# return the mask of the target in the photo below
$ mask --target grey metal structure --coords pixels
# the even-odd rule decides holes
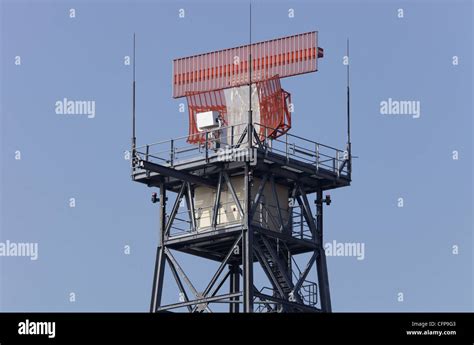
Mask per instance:
[[[160,242],[157,248],[150,312],[159,312],[185,309],[190,312],[211,312],[215,305],[228,304],[228,312],[332,312],[326,258],[323,246],[323,203],[330,204],[330,196],[323,196],[325,191],[350,185],[352,165],[348,110],[348,137],[346,150],[341,150],[307,139],[286,133],[275,139],[258,136],[262,128],[270,133],[276,130],[253,122],[250,108],[247,123],[221,128],[231,134],[224,150],[219,148],[210,132],[205,132],[205,142],[201,145],[187,144],[187,136],[137,147],[133,124],[132,145],[132,180],[160,190],[152,195],[152,201],[159,204],[160,221],[159,228]],[[198,290],[176,258],[174,252],[180,252],[219,262],[218,268],[203,291]],[[180,299],[174,303],[164,305],[162,298],[166,267],[172,275],[179,290]],[[200,209],[195,204],[196,189],[204,187],[215,191],[215,198],[209,210]],[[226,201],[220,199],[224,190],[230,193],[236,217],[233,221],[219,222],[220,209]],[[278,202],[277,186],[288,191],[289,209],[286,218]],[[269,286],[257,287],[254,281],[254,267],[258,263],[269,281]],[[273,195],[277,203],[271,211],[268,204],[262,201],[264,190]],[[306,265],[301,270],[294,258],[301,255],[306,258]],[[210,215],[208,224],[203,228],[200,217],[205,212]],[[243,180],[243,190],[237,190],[233,182],[237,179]],[[169,204],[168,195],[176,196]],[[314,212],[310,202],[314,199]]]
[[[186,144],[186,137],[133,148],[132,180],[161,189],[154,201],[159,201],[160,217],[160,243],[157,250],[151,306],[151,312],[170,310],[185,307],[192,312],[210,311],[211,303],[228,303],[230,312],[277,311],[331,311],[329,285],[325,253],[323,247],[323,203],[330,199],[323,199],[323,191],[350,185],[351,178],[351,157],[349,152],[340,150],[287,133],[278,139],[260,141],[255,135],[250,147],[241,148],[248,131],[244,131],[241,138],[230,144],[226,152],[240,152],[240,159],[227,159],[208,142],[200,146]],[[174,250],[220,262],[220,266],[204,291],[198,291],[173,255]],[[285,223],[280,212],[267,212],[268,220],[255,222],[255,212],[261,212],[262,204],[260,198],[266,185],[270,186],[275,194],[275,184],[288,187],[291,217]],[[205,186],[216,190],[216,197],[212,212],[212,224],[204,231],[198,231],[193,193],[198,186]],[[224,186],[230,191],[242,220],[221,227],[216,221],[222,190]],[[180,290],[182,301],[168,305],[161,304],[165,266],[168,266]],[[260,264],[271,285],[263,290],[256,287],[253,282],[253,267],[255,263]],[[242,205],[230,177],[243,176],[246,200]],[[295,268],[293,256],[304,253],[312,253],[304,269]],[[251,185],[258,180],[257,192],[253,200],[250,195]],[[312,213],[309,196],[315,194],[316,214]],[[315,263],[318,282],[308,280]],[[174,202],[168,207],[168,193],[177,194]],[[228,292],[222,292],[227,279],[229,287]],[[247,127],[254,133],[258,123]],[[179,210],[182,200],[186,206],[184,212]],[[270,230],[272,224],[277,224],[278,231]]]

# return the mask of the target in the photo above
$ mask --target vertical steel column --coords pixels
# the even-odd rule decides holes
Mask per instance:
[[[253,312],[254,287],[253,280],[253,232],[251,226],[251,186],[251,177],[252,171],[250,166],[250,162],[247,161],[245,165],[244,177],[245,199],[244,221],[244,225],[242,245],[243,277],[243,308],[244,312],[249,313]],[[249,26],[248,69],[248,81],[249,103],[247,128],[248,152],[251,153],[253,142],[253,125],[252,102],[252,16],[252,5],[250,2],[249,7]]]
[[[229,293],[231,294],[236,293],[240,291],[240,272],[239,265],[237,264],[231,264],[230,266],[229,264],[230,278],[230,286]],[[232,313],[239,313],[239,303],[235,302],[239,300],[239,297],[233,297],[229,299],[234,302],[229,304],[229,312]]]
[[[165,264],[166,260],[165,247],[165,239],[166,217],[166,193],[165,184],[162,182],[160,185],[160,227],[159,231],[160,241],[157,251],[155,265],[152,294],[150,309],[150,312],[156,312],[157,308],[161,305],[162,292],[164,277]]]
[[[250,206],[251,198],[251,189],[250,174],[251,174],[250,165],[247,161],[245,168],[244,185],[246,195],[245,200],[244,221],[243,234],[242,253],[243,275],[243,306],[244,312],[248,313],[253,312],[253,299],[254,295],[253,291],[254,287],[253,282],[253,231],[251,225],[250,213],[251,205]]]
[[[318,251],[320,252],[316,260],[316,264],[317,270],[320,295],[321,304],[321,308],[323,312],[331,312],[332,310],[331,305],[329,283],[328,273],[327,266],[326,257],[324,249],[323,238],[323,192],[320,188],[317,192],[316,212],[317,224],[317,235],[320,243]]]

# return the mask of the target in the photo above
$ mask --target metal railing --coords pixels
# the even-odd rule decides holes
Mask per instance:
[[[191,217],[191,213],[187,208],[185,197],[181,201],[168,235],[172,237],[191,233],[195,231],[204,231],[216,228],[231,226],[242,223],[242,218],[239,213],[234,200],[228,201],[220,201],[215,219],[217,223],[213,224],[215,208],[214,199],[208,207],[198,207],[194,204],[194,214],[196,229],[193,229]],[[252,224],[257,225],[263,229],[281,232],[285,230],[289,231],[293,237],[304,240],[313,240],[313,234],[304,217],[302,207],[298,204],[289,205],[289,209],[280,207],[278,213],[278,206],[269,204],[259,201],[252,218]],[[283,224],[278,217],[281,213]]]
[[[347,151],[338,149],[318,142],[272,128],[258,123],[254,123],[254,128],[261,138],[261,142],[267,151],[274,152],[285,156],[287,160],[293,159],[305,162],[314,166],[316,170],[323,169],[328,170],[338,175],[350,175],[349,153]],[[279,137],[272,138],[275,134],[281,134]]]
[[[237,124],[203,132],[203,141],[198,144],[192,144],[188,142],[188,135],[168,140],[153,143],[137,147],[132,152],[133,158],[132,169],[139,159],[170,167],[191,161],[202,159],[207,161],[211,157],[227,153],[222,150],[231,150],[248,146],[247,129],[247,124]],[[254,132],[251,146],[281,155],[288,161],[293,160],[310,164],[317,171],[323,169],[339,176],[350,176],[351,158],[348,152],[295,135],[287,133],[275,138],[271,135],[279,132],[275,129],[256,123],[253,126]],[[228,159],[223,156],[223,160]]]
[[[314,307],[318,304],[318,287],[316,283],[314,282],[309,281],[305,280],[299,292],[300,295],[305,304]]]
[[[216,218],[216,225],[213,224],[214,214],[214,205],[206,207],[194,207],[194,214],[196,225],[196,229],[193,229],[191,217],[192,215],[185,204],[184,198],[181,202],[180,207],[176,214],[172,225],[168,234],[171,237],[189,234],[198,231],[204,231],[216,228],[232,226],[241,223],[242,219],[237,210],[235,215],[234,212],[228,211],[235,203],[234,201],[224,202],[220,202]]]
[[[305,239],[310,240],[313,238],[313,234],[304,217],[304,212],[299,204],[294,204],[290,206],[292,209],[291,216],[292,214],[291,222],[292,236],[301,239]]]
[[[191,160],[203,159],[207,159],[212,156],[217,155],[221,149],[232,148],[243,146],[243,139],[247,124],[237,124],[239,125],[225,126],[215,130],[202,131],[203,140],[200,144],[188,143],[188,136],[184,136],[136,147],[134,154],[139,160],[143,160],[170,167],[172,167]]]
[[[279,312],[278,305],[278,303],[270,301],[268,301],[259,297],[255,297],[254,302],[256,306],[254,310],[255,313],[275,313]],[[261,288],[260,287],[259,293],[268,295],[272,296],[276,294],[275,290],[274,289],[270,287],[265,286]]]
[[[252,220],[252,223],[268,230],[279,231],[285,230],[281,227],[286,225],[290,230],[291,235],[296,238],[306,240],[313,240],[313,234],[304,217],[302,208],[299,204],[289,205],[290,210],[280,207],[280,213],[285,224],[281,224],[279,219],[277,206],[266,204],[262,202],[259,202]]]

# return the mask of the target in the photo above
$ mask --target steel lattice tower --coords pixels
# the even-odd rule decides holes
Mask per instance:
[[[325,191],[351,185],[351,154],[349,130],[346,151],[287,133],[291,126],[291,114],[288,110],[289,94],[280,87],[280,78],[317,71],[317,59],[323,56],[323,50],[317,46],[317,32],[302,34],[177,60],[173,64],[173,97],[187,97],[190,117],[189,136],[137,147],[134,132],[132,142],[132,179],[153,188],[159,188],[159,193],[153,193],[152,201],[160,206],[160,242],[157,248],[150,312],[158,312],[185,308],[190,312],[212,311],[213,304],[228,304],[228,312],[331,312],[331,304],[326,256],[323,247],[323,204],[332,202]],[[218,268],[203,291],[198,290],[176,258],[174,252],[181,252],[218,262]],[[172,304],[162,304],[165,269],[170,269],[181,298]],[[196,116],[209,110],[222,116],[223,124],[209,130],[197,130]],[[254,265],[260,265],[270,286],[255,286]],[[249,108],[245,123],[236,122],[236,99]],[[303,254],[307,261],[301,269],[294,258]],[[235,55],[241,57],[235,65]]]

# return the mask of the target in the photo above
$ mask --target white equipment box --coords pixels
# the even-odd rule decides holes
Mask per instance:
[[[197,113],[196,116],[197,127],[199,131],[203,131],[215,128],[218,128],[220,125],[218,120],[219,112],[217,111],[209,111],[205,112]]]

